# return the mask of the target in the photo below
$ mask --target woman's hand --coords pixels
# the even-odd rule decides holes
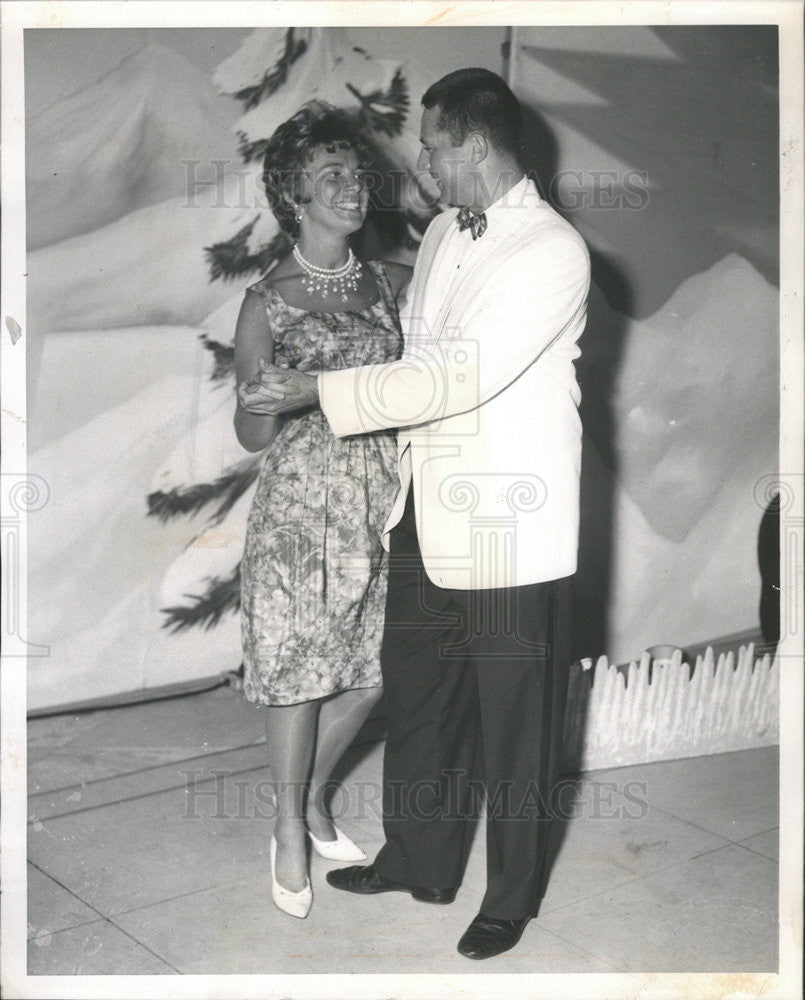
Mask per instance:
[[[317,380],[316,375],[270,364],[262,357],[258,360],[259,370],[251,379],[240,383],[237,390],[240,404],[246,411],[254,415],[275,416],[288,412],[317,405],[319,401]]]
[[[240,406],[247,412],[256,415],[272,415],[265,407],[268,397],[262,392],[261,381],[261,375],[263,368],[267,363],[265,359],[261,357],[258,361],[259,370],[252,375],[250,379],[241,381],[237,387],[237,395]]]

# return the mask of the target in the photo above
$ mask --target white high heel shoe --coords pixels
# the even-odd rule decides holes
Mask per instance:
[[[280,885],[276,878],[275,870],[276,850],[276,838],[272,835],[270,843],[270,858],[272,882],[272,899],[278,908],[292,916],[299,918],[305,918],[311,909],[313,897],[309,877],[304,888],[297,892],[293,892]]]
[[[317,838],[308,830],[308,834],[314,849],[318,855],[329,860],[340,861],[361,861],[366,859],[367,854],[337,827],[335,827],[336,839],[332,841],[322,841]]]

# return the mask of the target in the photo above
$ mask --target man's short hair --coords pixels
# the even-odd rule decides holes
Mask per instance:
[[[480,68],[469,68],[455,71],[442,78],[429,87],[422,99],[423,106],[428,109],[438,106],[440,112],[437,122],[438,129],[449,134],[454,145],[461,145],[471,131],[482,132],[498,150],[517,157],[520,150],[521,111],[518,100],[503,79],[493,72]]]

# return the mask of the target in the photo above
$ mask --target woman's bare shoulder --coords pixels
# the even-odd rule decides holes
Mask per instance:
[[[279,290],[299,275],[299,269],[291,255],[287,254],[281,258],[268,269],[260,280],[259,284],[265,287],[275,287]]]
[[[264,274],[261,279],[246,290],[258,292],[262,296],[268,289],[274,289],[282,299],[292,299],[301,287],[301,276],[298,268],[289,256],[281,259]]]

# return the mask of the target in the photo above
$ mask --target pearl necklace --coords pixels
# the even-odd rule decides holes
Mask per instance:
[[[305,275],[306,289],[309,295],[320,294],[326,298],[331,294],[330,283],[332,283],[332,294],[338,293],[343,302],[348,302],[348,291],[357,291],[359,281],[362,275],[362,266],[360,261],[355,257],[351,248],[348,249],[348,257],[346,263],[337,268],[331,269],[319,267],[306,260],[296,244],[293,249],[293,256]]]

